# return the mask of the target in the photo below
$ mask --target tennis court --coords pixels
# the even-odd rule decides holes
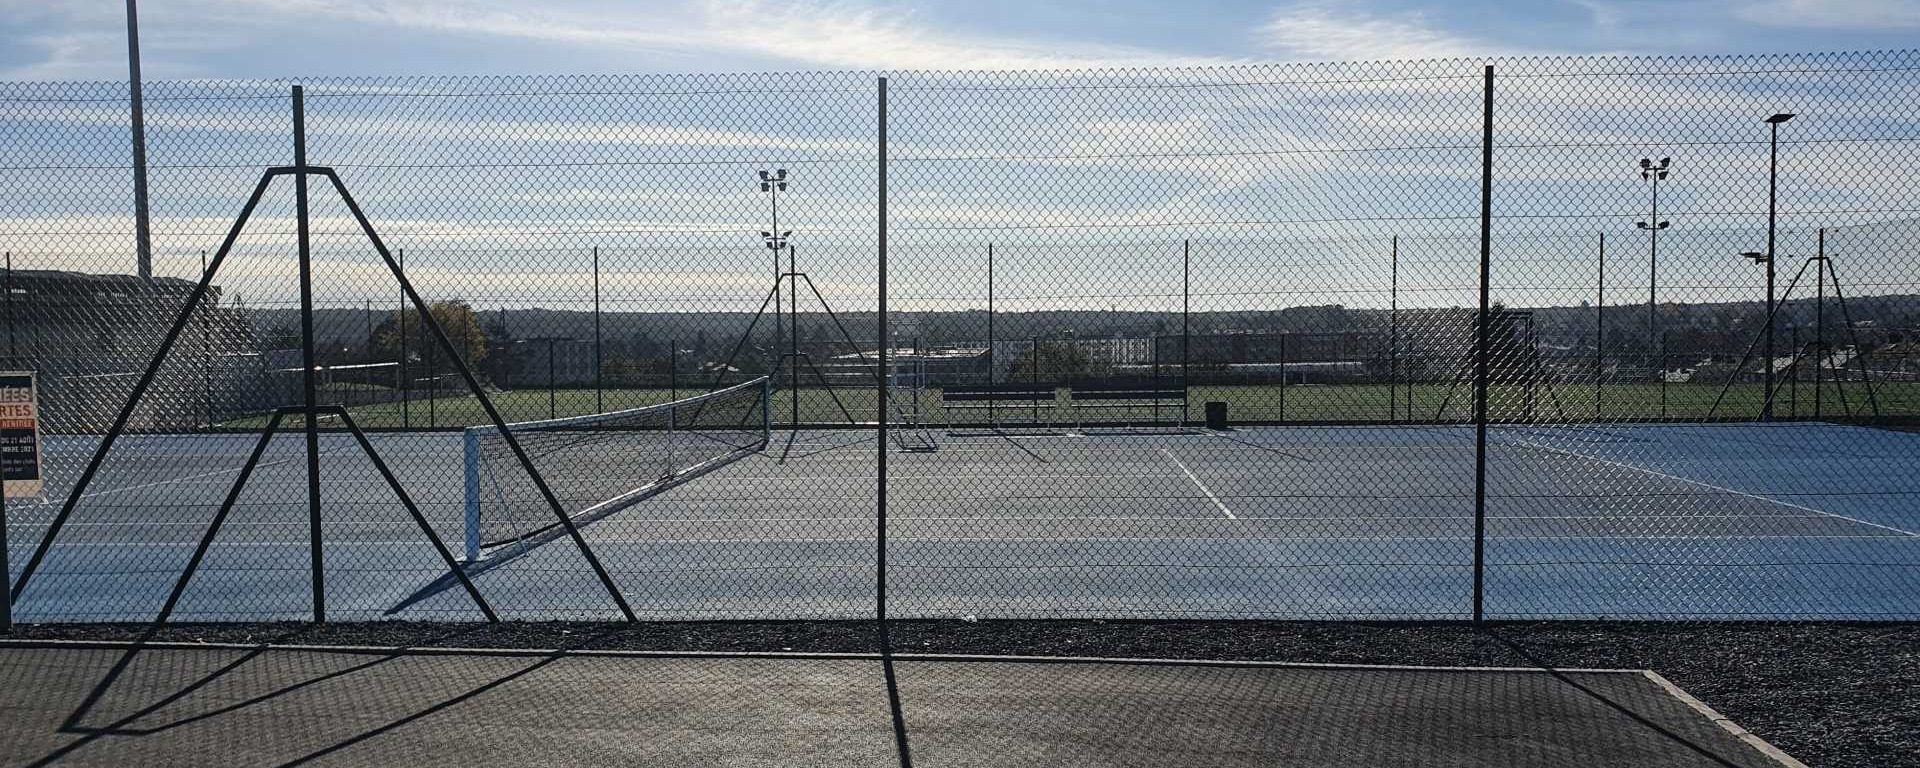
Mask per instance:
[[[1470,615],[1474,556],[1474,429],[1470,426],[1252,427],[1223,432],[939,436],[935,452],[888,451],[889,609],[895,616],[956,617],[1458,618]],[[1490,428],[1484,592],[1490,617],[1725,616],[1733,604],[1747,617],[1911,618],[1911,595],[1920,585],[1920,435],[1858,426],[1787,424],[1504,426]],[[580,527],[636,611],[647,619],[869,617],[875,579],[876,441],[872,430],[775,431],[765,446]],[[132,435],[121,442],[59,540],[19,606],[21,620],[143,620],[156,611],[255,438],[251,435]],[[479,618],[377,474],[343,433],[322,434],[325,561],[330,615],[346,618]],[[307,522],[301,435],[277,436],[184,600],[176,620],[309,616]],[[504,617],[607,618],[618,614],[576,549],[561,538],[489,551],[470,572]],[[375,433],[372,440],[455,551],[470,525],[461,432]],[[85,461],[95,438],[52,436],[46,447],[57,478],[69,479]],[[14,516],[11,563],[24,563],[56,506]],[[629,472],[630,453],[610,446],[569,462],[582,477]]]

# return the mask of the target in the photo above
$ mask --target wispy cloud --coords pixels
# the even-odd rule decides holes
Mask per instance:
[[[1534,49],[1501,44],[1447,30],[1420,11],[1380,14],[1356,8],[1354,4],[1307,0],[1276,8],[1256,33],[1256,42],[1272,53],[1293,60],[1367,60],[1465,57],[1540,52]]]
[[[1221,63],[1217,60],[1133,47],[1066,39],[971,35],[945,30],[907,10],[847,2],[771,2],[767,0],[695,0],[651,8],[644,14],[618,14],[576,3],[532,4],[499,0],[386,0],[216,0],[225,4],[291,18],[325,19],[453,34],[481,35],[659,55],[727,54],[815,67],[866,68],[970,68],[1025,69],[1097,66]]]
[[[1920,0],[1740,0],[1734,8],[1734,15],[1744,21],[1764,26],[1859,31],[1874,31],[1894,29],[1920,29]]]

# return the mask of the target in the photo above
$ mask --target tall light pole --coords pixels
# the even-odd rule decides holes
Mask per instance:
[[[761,233],[771,251],[774,277],[775,341],[776,346],[783,333],[783,313],[778,288],[782,279],[782,271],[780,265],[780,251],[786,246],[786,237],[791,232],[783,232],[779,227],[778,195],[787,190],[787,172],[784,168],[772,171],[762,170],[758,172],[760,190],[769,195],[771,210],[771,230]],[[769,366],[769,374],[777,372],[778,353],[775,347],[769,349],[773,364]]]
[[[132,143],[134,208],[136,233],[136,265],[138,277],[150,283],[152,276],[152,256],[148,199],[146,149],[136,0],[125,0],[130,84],[130,118]]]
[[[1766,278],[1764,311],[1765,315],[1762,331],[1765,338],[1764,345],[1763,384],[1762,403],[1760,417],[1762,421],[1771,419],[1774,382],[1774,369],[1775,363],[1773,343],[1774,301],[1774,279],[1775,271],[1770,238],[1768,252],[1742,252],[1741,256],[1765,267]],[[1739,370],[1733,373],[1737,377]]]
[[[1662,157],[1657,163],[1649,158],[1642,158],[1639,162],[1641,178],[1651,184],[1651,212],[1648,220],[1636,222],[1636,228],[1649,232],[1649,266],[1648,343],[1655,362],[1656,372],[1663,384],[1665,379],[1663,346],[1657,322],[1657,289],[1659,232],[1668,228],[1671,222],[1659,218],[1659,183],[1668,177],[1671,163],[1671,157]]]
[[[1771,393],[1774,375],[1774,330],[1773,325],[1777,207],[1778,131],[1781,124],[1796,116],[1792,113],[1776,113],[1765,119],[1770,131],[1769,150],[1769,179],[1767,240],[1765,264],[1768,320],[1764,329],[1766,365],[1765,384],[1768,394],[1763,403],[1761,417],[1765,421],[1772,417]]]

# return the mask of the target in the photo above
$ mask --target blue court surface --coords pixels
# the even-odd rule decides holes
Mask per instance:
[[[888,609],[894,617],[1465,619],[1472,612],[1475,512],[1474,429],[1470,426],[1301,427],[1252,427],[1224,433],[938,435],[936,452],[888,451]],[[1920,434],[1828,423],[1690,425],[1507,425],[1490,428],[1484,554],[1484,605],[1492,618],[1920,619]],[[878,443],[872,430],[776,432],[768,448],[581,527],[635,612],[647,619],[811,619],[871,617],[874,597]],[[148,620],[158,609],[253,443],[254,435],[133,435],[120,441],[16,608],[22,621]],[[480,619],[464,594],[446,580],[438,557],[346,434],[322,435],[322,533],[329,618]],[[296,432],[276,439],[184,599],[175,621],[297,619],[311,615],[304,443]],[[505,619],[617,618],[616,609],[571,541],[493,550],[467,569]],[[467,531],[459,433],[374,434],[375,443],[456,554]],[[50,436],[46,446],[53,486],[48,504],[10,504],[11,564],[16,577],[96,442],[94,438]],[[604,489],[606,477],[646,475],[615,445],[570,468]]]

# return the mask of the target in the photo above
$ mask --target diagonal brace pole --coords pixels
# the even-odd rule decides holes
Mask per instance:
[[[431,544],[449,571],[457,580],[489,623],[498,623],[498,617],[465,572],[459,565],[439,534],[434,530],[416,504],[345,407],[325,405],[319,412],[337,415],[348,428],[366,455],[401,502]]]
[[[11,590],[11,599],[17,604],[28,584],[94,479],[106,456],[125,429],[135,409],[144,396],[193,314],[204,299],[214,278],[274,177],[294,173],[292,168],[275,167],[264,172],[193,290],[122,407],[109,430],[96,449],[58,513],[40,540]]]
[[[402,271],[369,219],[333,169],[313,166],[310,172],[325,176],[334,187],[362,230],[392,273],[440,347],[448,354],[457,370],[534,484],[626,620],[633,623],[638,620],[627,600],[561,504],[463,358],[455,350],[443,328]]]

